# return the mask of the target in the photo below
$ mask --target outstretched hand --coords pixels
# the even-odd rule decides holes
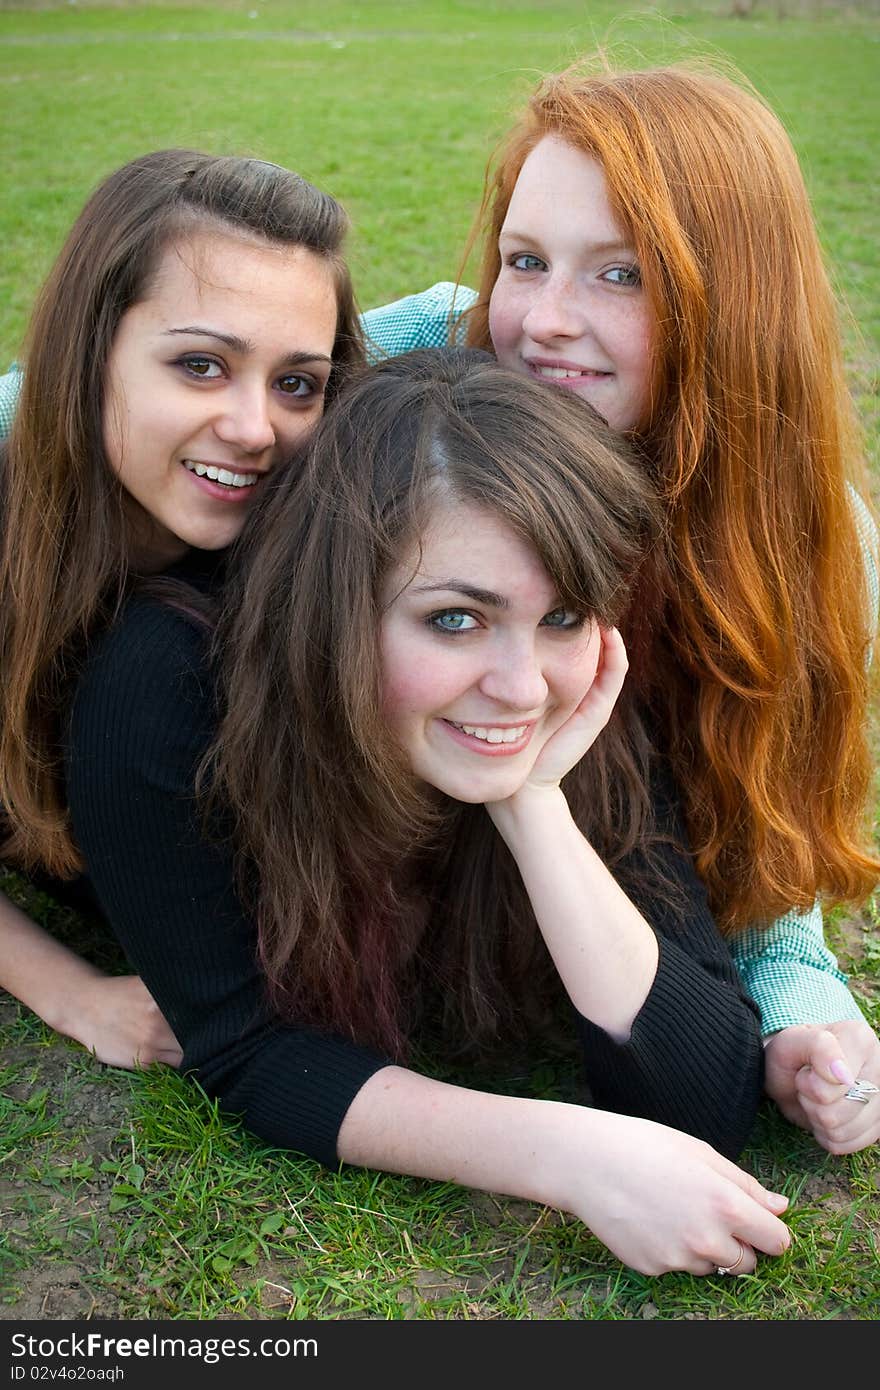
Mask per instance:
[[[847,1090],[858,1078],[880,1088],[880,1040],[865,1020],[847,1019],[825,1025],[800,1025],[787,1028],[771,1036],[765,1046],[765,1089],[788,1120],[812,1132],[819,1145],[834,1154],[852,1153],[880,1140],[880,1090],[867,1096],[866,1104],[846,1097]]]
[[[598,666],[590,687],[573,713],[546,743],[526,780],[526,786],[546,788],[558,786],[563,777],[578,763],[595,741],[609,720],[623,685],[628,668],[628,660],[621,635],[616,628],[598,629],[601,645]]]
[[[777,1256],[787,1249],[792,1237],[780,1217],[789,1204],[785,1195],[771,1191],[703,1141],[663,1125],[638,1118],[594,1110],[588,1121],[599,1134],[588,1163],[580,1163],[574,1198],[567,1204],[625,1264],[652,1277],[676,1269],[699,1275],[714,1275],[719,1268],[734,1269],[737,1275],[754,1273],[759,1253]]]

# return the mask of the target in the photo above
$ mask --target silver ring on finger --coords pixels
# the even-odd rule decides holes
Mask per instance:
[[[844,1098],[855,1102],[864,1105],[868,1104],[871,1096],[878,1093],[879,1088],[868,1080],[859,1078],[855,1082],[845,1093]]]
[[[729,1275],[735,1273],[744,1258],[745,1252],[745,1248],[742,1242],[738,1241],[739,1247],[739,1254],[736,1260],[730,1266],[716,1266],[716,1273],[719,1275]]]

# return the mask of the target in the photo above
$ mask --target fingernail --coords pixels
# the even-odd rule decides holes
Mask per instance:
[[[855,1079],[846,1064],[842,1059],[837,1059],[831,1063],[829,1069],[834,1076],[840,1083],[849,1087],[855,1084]]]
[[[772,1205],[779,1211],[785,1210],[789,1203],[789,1198],[783,1194],[775,1193],[770,1194]]]

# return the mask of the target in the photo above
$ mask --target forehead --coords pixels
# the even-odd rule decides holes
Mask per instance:
[[[141,304],[160,317],[186,318],[186,311],[198,310],[203,314],[245,320],[257,327],[286,318],[292,328],[299,319],[306,318],[310,329],[326,336],[327,330],[334,337],[338,304],[333,269],[329,261],[304,247],[277,246],[217,231],[195,231],[170,242],[161,253]]]
[[[501,594],[512,602],[536,601],[539,606],[555,599],[555,586],[533,544],[515,531],[503,517],[487,508],[471,502],[445,499],[434,504],[420,538],[409,546],[395,573],[398,588],[402,585],[440,584],[452,579]]]
[[[611,208],[603,168],[596,159],[556,136],[545,136],[529,154],[523,164],[513,190],[504,225],[527,220],[537,213],[545,215],[551,211],[568,223],[586,220],[596,224],[604,240],[620,235],[620,226]]]

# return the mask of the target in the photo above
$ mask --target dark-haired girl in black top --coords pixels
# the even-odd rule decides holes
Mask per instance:
[[[417,354],[387,362],[346,393],[323,420],[310,450],[255,507],[224,594],[212,665],[206,630],[179,599],[135,598],[90,654],[69,722],[67,777],[74,832],[100,905],[183,1045],[185,1066],[260,1136],[332,1163],[340,1160],[521,1195],[575,1212],[625,1261],[646,1272],[754,1267],[757,1251],[779,1253],[789,1240],[778,1214],[786,1205],[710,1147],[735,1156],[748,1135],[762,1086],[757,1012],[743,994],[681,842],[671,787],[637,710],[618,698],[627,662],[614,625],[654,527],[653,501],[636,463],[585,406],[513,377],[477,354]],[[466,1061],[517,1038],[533,1039],[563,1014],[567,995],[596,1108],[498,1095],[436,1081],[405,1065],[412,1044]]]

